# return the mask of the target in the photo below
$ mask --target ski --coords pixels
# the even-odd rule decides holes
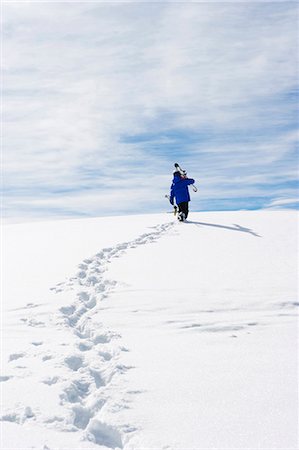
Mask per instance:
[[[176,216],[178,208],[177,205],[173,205],[174,211],[173,209],[173,214]],[[170,200],[170,195],[166,194],[165,193],[165,198],[168,198],[166,199]]]
[[[187,176],[187,172],[181,168],[179,164],[177,163],[175,163],[174,166],[176,170],[180,172],[183,177],[186,177]]]
[[[187,174],[186,170],[183,170],[178,163],[175,163],[174,166],[177,171],[179,171],[182,177],[187,178]],[[198,190],[198,189],[193,183],[191,186],[194,192],[197,192]]]

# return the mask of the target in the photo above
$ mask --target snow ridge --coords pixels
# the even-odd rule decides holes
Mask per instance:
[[[76,275],[50,289],[65,302],[66,297],[72,301],[62,306],[54,317],[41,321],[38,316],[38,305],[28,303],[28,310],[32,313],[21,319],[26,325],[34,327],[55,327],[58,332],[68,329],[71,335],[70,340],[58,354],[50,350],[35,351],[30,355],[20,351],[10,355],[9,360],[13,362],[28,357],[39,360],[39,364],[44,364],[43,368],[44,376],[37,381],[52,390],[57,399],[57,413],[51,415],[42,411],[41,407],[21,406],[21,404],[3,414],[1,420],[23,424],[27,419],[58,429],[82,433],[82,439],[111,448],[124,448],[136,428],[130,424],[117,424],[117,412],[126,407],[137,392],[118,392],[112,383],[121,383],[120,377],[132,368],[119,363],[122,352],[130,351],[118,343],[119,333],[108,329],[101,322],[101,301],[108,297],[110,291],[115,288],[118,282],[105,279],[105,273],[107,266],[114,258],[118,258],[128,250],[157,241],[174,226],[174,223],[166,223],[153,227],[153,231],[143,234],[132,241],[121,243],[113,247],[105,248],[92,257],[84,260],[79,265]],[[43,349],[43,341],[33,341],[32,345],[35,350]],[[4,376],[1,381],[8,381],[12,376]],[[109,423],[111,416],[115,418],[114,423]],[[29,376],[24,369],[23,376]]]

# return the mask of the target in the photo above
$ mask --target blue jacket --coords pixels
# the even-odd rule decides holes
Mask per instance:
[[[179,177],[181,176],[175,175],[171,186],[170,195],[170,203],[173,204],[174,202],[174,197],[178,205],[182,202],[186,202],[190,201],[190,197],[189,193],[188,186],[192,184],[196,181],[193,179],[183,178]]]

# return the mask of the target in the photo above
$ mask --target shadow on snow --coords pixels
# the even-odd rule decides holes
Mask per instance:
[[[208,223],[202,222],[188,221],[187,223],[193,224],[200,227],[202,226],[206,226],[219,228],[226,229],[234,231],[249,233],[250,234],[257,237],[262,237],[256,233],[252,230],[248,228],[244,227],[241,226],[237,224],[233,224],[233,226],[220,225],[218,224]]]

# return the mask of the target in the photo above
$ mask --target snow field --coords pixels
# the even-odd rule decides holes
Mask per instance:
[[[168,449],[239,448],[296,448],[297,388],[296,247],[296,215],[292,212],[240,212],[236,213],[193,213],[188,223],[177,223],[169,216],[141,216],[133,218],[112,218],[12,226],[7,230],[7,271],[5,290],[8,303],[4,303],[3,368],[1,383],[3,396],[2,415],[2,448],[43,448],[47,450],[74,448]],[[17,254],[23,271],[17,272],[13,263]],[[51,243],[44,241],[50,229],[52,233]]]

